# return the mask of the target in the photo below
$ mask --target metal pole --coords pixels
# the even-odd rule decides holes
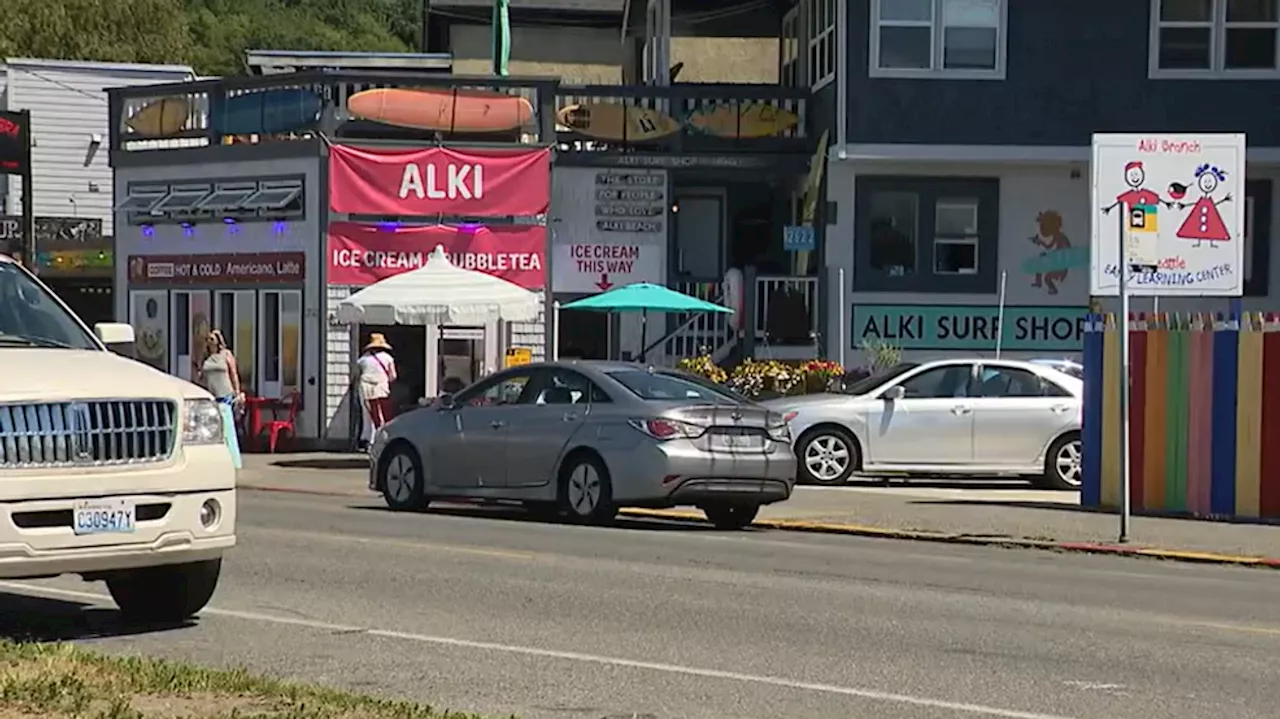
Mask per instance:
[[[848,329],[846,325],[846,299],[845,272],[843,266],[837,270],[838,284],[838,327],[836,335],[838,339],[838,349],[836,355],[838,362],[843,369],[846,365],[846,354],[848,341]]]
[[[996,341],[995,350],[995,358],[999,359],[1001,355],[1002,342],[1003,336],[1003,326],[1006,302],[1007,272],[1001,272],[1001,277],[999,293]]]
[[[1130,301],[1127,277],[1129,269],[1128,265],[1126,216],[1129,208],[1123,206],[1119,221],[1118,241],[1120,316],[1119,324],[1120,338],[1120,380],[1119,397],[1120,427],[1119,448],[1121,461],[1120,466],[1120,522],[1118,542],[1122,544],[1129,542],[1130,526],[1130,458],[1129,437],[1130,421],[1129,414],[1130,398],[1129,313]]]
[[[553,336],[551,360],[555,361],[560,359],[560,334],[559,329],[561,304],[558,300],[553,303],[553,325],[555,329]]]
[[[38,273],[38,265],[35,226],[34,190],[31,143],[33,134],[30,110],[19,110],[21,129],[22,154],[20,175],[22,182],[21,199],[23,207],[22,222],[22,243],[21,247],[23,264],[34,273]]]

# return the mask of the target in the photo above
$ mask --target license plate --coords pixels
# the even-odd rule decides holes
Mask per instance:
[[[764,446],[763,437],[753,434],[713,434],[712,437],[714,447],[725,449],[758,449]]]
[[[135,508],[132,503],[121,501],[103,501],[101,502],[84,502],[76,505],[73,512],[73,526],[75,534],[82,535],[116,533],[131,533],[135,531]]]

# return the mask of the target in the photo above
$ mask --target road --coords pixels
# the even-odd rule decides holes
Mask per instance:
[[[806,719],[926,719],[974,716],[1021,718],[1275,717],[1280,694],[1275,656],[1280,655],[1280,576],[1272,572],[1124,559],[765,531],[723,532],[692,524],[624,521],[618,528],[596,528],[537,523],[503,511],[389,514],[371,500],[243,492],[241,545],[229,560],[215,604],[191,627],[129,634],[105,607],[101,586],[67,578],[23,584],[1,582],[0,631],[80,640],[101,649],[227,664],[497,716],[512,713],[531,719]]]

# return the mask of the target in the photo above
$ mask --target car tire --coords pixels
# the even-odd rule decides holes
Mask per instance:
[[[208,604],[216,588],[220,574],[221,558],[193,563],[166,565],[124,571],[108,576],[106,582],[108,590],[126,620],[133,622],[154,623],[172,623],[181,622],[195,615]]]
[[[1032,481],[1038,488],[1049,490],[1080,490],[1082,478],[1082,439],[1080,434],[1075,432],[1066,434],[1054,441],[1046,455],[1044,473]]]
[[[803,435],[796,446],[798,478],[802,483],[826,486],[836,486],[846,484],[858,465],[860,460],[858,446],[852,435],[847,431],[838,427],[824,426],[810,431]]]
[[[747,528],[755,519],[761,506],[757,504],[745,504],[717,503],[702,506],[701,508],[707,518],[717,529],[726,530],[741,530]]]
[[[419,511],[427,508],[429,501],[424,492],[425,477],[421,460],[416,451],[405,442],[397,442],[386,449],[380,460],[378,469],[379,475],[378,479],[386,505],[394,511]]]
[[[573,521],[592,524],[604,524],[614,520],[618,510],[613,501],[611,478],[602,460],[594,454],[582,452],[570,456],[562,466],[559,478],[559,502],[561,510]]]

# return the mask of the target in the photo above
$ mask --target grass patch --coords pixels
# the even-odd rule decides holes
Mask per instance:
[[[385,700],[324,688],[291,683],[253,675],[243,670],[215,670],[148,658],[106,656],[65,644],[19,644],[0,640],[0,719],[482,719],[475,715],[440,711],[413,703]]]

